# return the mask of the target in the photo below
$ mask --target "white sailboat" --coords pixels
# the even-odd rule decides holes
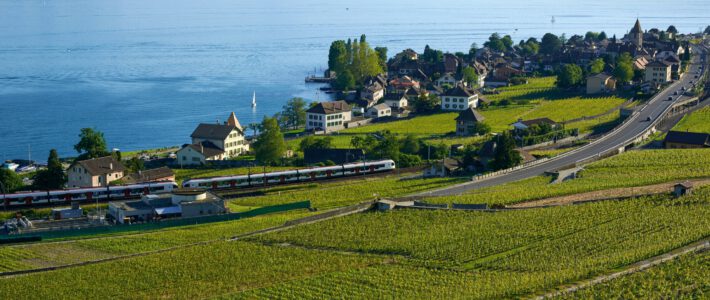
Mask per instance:
[[[251,107],[254,108],[256,107],[256,100],[255,91],[254,91],[252,100]]]

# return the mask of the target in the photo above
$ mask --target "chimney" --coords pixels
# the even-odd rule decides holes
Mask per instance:
[[[111,162],[109,165],[109,169],[112,170],[113,170],[113,165]]]
[[[202,143],[200,143],[200,152],[203,153],[204,153],[204,147]]]

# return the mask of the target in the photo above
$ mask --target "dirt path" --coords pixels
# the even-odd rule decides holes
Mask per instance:
[[[566,205],[582,202],[595,201],[630,197],[664,193],[670,192],[675,184],[685,180],[675,180],[669,182],[658,184],[642,186],[610,189],[582,193],[555,197],[509,205],[507,208],[529,208]],[[695,179],[687,180],[693,183],[696,187],[701,186],[710,185],[710,178],[705,178],[701,179]]]

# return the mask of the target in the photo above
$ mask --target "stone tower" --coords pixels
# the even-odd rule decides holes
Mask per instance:
[[[629,34],[629,38],[630,42],[636,46],[638,48],[642,48],[643,46],[643,32],[641,28],[639,20],[637,19],[635,24],[633,28],[631,30]]]

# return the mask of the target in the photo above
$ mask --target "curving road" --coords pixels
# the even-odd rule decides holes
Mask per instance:
[[[591,159],[617,149],[623,148],[645,133],[659,122],[665,113],[682,96],[672,95],[683,87],[687,88],[698,80],[695,75],[707,70],[701,66],[708,64],[705,57],[708,52],[707,48],[696,46],[694,50],[698,55],[693,55],[693,62],[684,76],[662,91],[658,92],[641,110],[635,113],[621,126],[597,140],[587,145],[560,155],[542,163],[497,176],[482,179],[415,195],[418,196],[444,196],[457,195],[475,189],[507,183],[541,175],[548,171],[556,170]],[[669,101],[668,97],[673,97],[673,101]]]

